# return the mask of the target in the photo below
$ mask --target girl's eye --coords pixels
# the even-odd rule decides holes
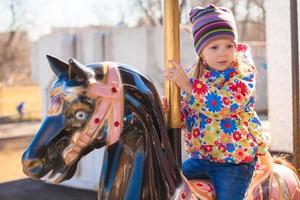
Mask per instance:
[[[216,50],[218,47],[219,46],[212,46],[211,49]]]
[[[83,111],[77,111],[75,114],[75,118],[78,120],[83,121],[87,119],[88,115],[89,114]]]
[[[232,48],[235,46],[231,44],[232,45],[228,45],[227,48],[231,49]]]

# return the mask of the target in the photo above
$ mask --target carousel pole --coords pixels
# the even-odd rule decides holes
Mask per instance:
[[[179,7],[178,0],[164,0],[164,23],[163,21],[164,27],[164,68],[172,68],[172,65],[168,63],[168,60],[174,60],[178,62],[180,61],[180,48],[179,41],[180,43],[179,34]],[[180,117],[180,90],[173,81],[165,81],[164,83],[165,91],[165,95],[170,103],[170,111],[167,115],[168,128],[168,132],[175,159],[179,167],[181,167],[181,140]]]
[[[300,168],[300,128],[299,124],[300,118],[300,106],[299,79],[299,52],[298,48],[299,44],[298,27],[298,11],[297,0],[290,0],[291,16],[291,38],[292,60],[292,97],[293,119],[293,152],[294,156],[293,157],[294,164],[299,171]]]

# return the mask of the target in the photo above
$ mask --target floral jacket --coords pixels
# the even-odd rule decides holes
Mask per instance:
[[[190,67],[187,72],[192,85],[192,94],[189,96],[183,92],[182,121],[182,128],[184,129],[185,147],[186,152],[193,158],[205,159],[216,162],[225,163],[249,163],[258,154],[263,154],[267,151],[268,145],[268,140],[267,136],[263,135],[260,121],[254,109],[255,95],[256,71],[250,52],[249,46],[244,44],[237,45],[237,60],[236,64],[222,72],[206,69],[201,79],[192,78],[196,67]]]

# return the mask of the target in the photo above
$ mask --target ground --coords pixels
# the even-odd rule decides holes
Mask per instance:
[[[37,85],[32,85],[28,86],[10,86],[0,87],[0,123],[3,117],[17,118],[19,117],[17,109],[16,109],[18,105],[22,102],[24,102],[23,113],[24,114],[23,118],[26,119],[40,119],[41,117],[41,102],[40,87]]]
[[[22,171],[21,163],[21,159],[22,153],[26,147],[26,145],[30,142],[31,138],[32,137],[29,136],[25,137],[20,137],[9,139],[1,139],[0,142],[0,184],[6,182],[18,179],[26,178],[25,174]]]
[[[0,124],[0,200],[97,200],[96,192],[92,191],[75,189],[73,188],[53,185],[30,179],[22,172],[21,159],[22,154],[27,146],[30,142],[33,136],[33,133],[37,131],[40,124],[40,122],[21,122],[23,123]]]
[[[38,129],[40,125],[40,121],[33,121],[31,122],[24,122],[14,123],[0,124],[0,179],[0,183],[18,179],[27,177],[22,173],[21,160],[22,153],[31,140],[34,134]]]

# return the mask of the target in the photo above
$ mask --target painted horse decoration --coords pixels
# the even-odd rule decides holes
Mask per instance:
[[[98,195],[99,200],[109,199],[113,200],[126,199],[130,200],[137,199],[158,200],[175,199],[215,199],[214,189],[209,180],[187,180],[182,174],[175,161],[168,136],[164,114],[161,108],[160,98],[154,86],[147,78],[128,66],[120,63],[106,62],[84,65],[73,59],[66,63],[52,56],[47,56],[50,66],[58,78],[53,84],[50,96],[50,103],[47,115],[37,133],[23,155],[22,159],[23,171],[31,178],[47,180],[53,183],[59,183],[70,178],[74,175],[79,159],[96,148],[106,147],[99,186]],[[300,199],[299,191],[300,185],[296,172],[284,165],[274,163],[271,156],[267,154],[259,159],[246,199],[274,199],[278,200],[293,199]]]

